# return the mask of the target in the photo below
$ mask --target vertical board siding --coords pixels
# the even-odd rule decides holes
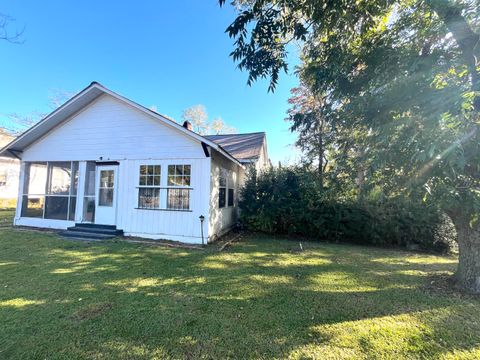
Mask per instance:
[[[102,157],[106,160],[157,158],[203,158],[204,154],[200,144],[187,136],[123,102],[108,95],[104,95],[65,122],[31,145],[24,151],[22,159],[26,161],[71,161],[96,160]]]
[[[201,243],[200,215],[205,216],[204,239],[209,237],[209,203],[211,186],[210,179],[211,159],[205,157],[201,144],[182,133],[166,125],[136,109],[108,95],[104,95],[71,118],[28,147],[23,154],[23,161],[77,161],[114,160],[119,162],[116,224],[118,228],[124,230],[124,234],[159,239],[166,239],[197,243]],[[186,212],[162,210],[150,210],[136,209],[138,205],[139,166],[149,164],[158,164],[162,166],[162,187],[166,184],[167,165],[188,164],[192,165],[191,182],[190,207],[192,211]],[[20,222],[24,225],[31,223],[39,227],[39,219],[22,218]],[[55,226],[56,223],[44,221],[46,226]],[[166,199],[162,198],[162,203],[166,205]],[[62,229],[66,223],[61,225]]]
[[[208,210],[204,204],[208,206],[210,185],[209,172],[209,158],[202,159],[170,159],[126,160],[120,162],[120,169],[118,201],[117,226],[128,234],[155,238],[178,239],[185,238],[184,241],[192,242],[201,242],[200,215],[204,215],[208,221]],[[162,187],[166,184],[168,165],[176,165],[180,164],[191,165],[191,178],[190,207],[190,211],[178,211],[160,210],[138,209],[138,199],[139,169],[141,165],[155,165],[161,165]],[[161,200],[162,208],[166,203],[166,191],[161,191]],[[204,231],[205,240],[208,235],[208,230],[205,226]]]

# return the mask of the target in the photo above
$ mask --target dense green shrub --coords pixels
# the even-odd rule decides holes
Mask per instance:
[[[398,196],[394,198],[378,200],[365,199],[361,200],[341,198],[334,193],[317,186],[314,173],[298,168],[276,168],[258,175],[254,171],[249,175],[241,194],[241,221],[248,229],[270,233],[299,235],[314,239],[388,246],[416,247],[436,251],[445,251],[450,248],[455,235],[451,225],[438,210],[425,205],[420,201],[411,200]]]

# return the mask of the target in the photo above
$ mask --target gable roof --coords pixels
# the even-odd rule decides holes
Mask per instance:
[[[204,137],[212,141],[213,141],[219,145],[241,162],[245,162],[257,159],[261,156],[262,147],[265,142],[265,132],[258,132],[256,133],[236,134],[214,135],[208,135]]]
[[[219,152],[228,159],[234,162],[238,165],[242,166],[240,162],[220,145],[192,131],[187,129],[173,120],[126,98],[108,89],[97,82],[92,82],[91,84],[70,99],[64,104],[55,110],[26,131],[0,150],[0,156],[13,157],[20,158],[19,154],[26,148],[45,135],[50,131],[79,112],[102,95],[107,94],[153,117],[162,123],[205,145],[209,146]]]

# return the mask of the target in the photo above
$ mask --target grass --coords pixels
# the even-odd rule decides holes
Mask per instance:
[[[318,243],[303,243],[305,251],[298,252],[298,243],[264,236],[254,236],[219,253],[217,247],[211,246],[204,250],[190,250],[141,245],[117,241],[93,244],[63,240],[54,234],[0,228],[0,359],[10,359],[223,358],[350,358],[354,359],[399,358],[480,358],[480,300],[444,290],[444,276],[453,272],[457,261],[453,258],[374,248]]]

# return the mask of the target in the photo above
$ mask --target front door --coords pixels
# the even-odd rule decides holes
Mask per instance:
[[[95,222],[96,224],[111,225],[115,225],[116,220],[117,184],[118,166],[100,166],[102,165],[96,167],[96,201]]]

